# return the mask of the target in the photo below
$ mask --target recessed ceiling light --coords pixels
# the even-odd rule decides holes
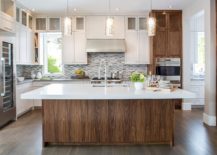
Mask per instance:
[[[117,8],[114,10],[118,11],[121,9]]]

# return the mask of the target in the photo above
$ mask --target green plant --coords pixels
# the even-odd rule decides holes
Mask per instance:
[[[58,61],[54,58],[50,56],[48,58],[48,72],[51,73],[59,73],[60,71],[59,67],[57,66],[56,65],[56,61]]]
[[[130,77],[131,82],[144,82],[145,80],[145,75],[141,73],[137,72],[133,72]]]

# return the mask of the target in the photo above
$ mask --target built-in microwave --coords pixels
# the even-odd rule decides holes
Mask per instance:
[[[160,75],[162,79],[171,81],[175,81],[180,82],[181,80],[181,59],[179,58],[157,58],[156,61],[156,75]]]

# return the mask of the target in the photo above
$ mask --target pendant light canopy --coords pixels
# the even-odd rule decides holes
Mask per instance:
[[[149,15],[149,17],[147,21],[148,36],[155,36],[156,32],[156,18],[151,15],[151,12]],[[151,5],[150,8],[150,12],[152,11],[152,0],[151,0],[150,5]]]
[[[108,16],[106,20],[106,36],[112,36],[113,34],[113,28],[114,18],[110,16]],[[110,4],[111,6],[110,0],[108,0],[108,4],[109,14],[111,13],[111,7]]]
[[[72,21],[70,17],[68,17],[69,7],[68,0],[67,1],[67,8],[66,17],[64,19],[64,35],[71,35],[72,33]]]

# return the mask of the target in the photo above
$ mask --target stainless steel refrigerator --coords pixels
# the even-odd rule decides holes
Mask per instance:
[[[14,89],[15,91],[14,86],[15,86],[14,79],[13,54],[13,44],[8,42],[2,41],[0,41],[0,85],[0,127],[4,126],[6,124],[11,121],[16,119],[16,111]]]

